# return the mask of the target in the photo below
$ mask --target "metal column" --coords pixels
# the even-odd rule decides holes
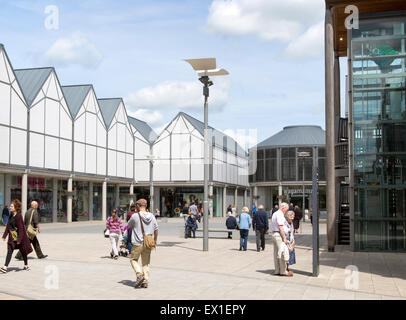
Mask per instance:
[[[107,181],[103,181],[102,190],[102,220],[105,221],[107,217]]]
[[[52,218],[52,222],[55,223],[57,222],[58,206],[58,180],[55,178],[53,178],[53,193]]]
[[[326,146],[327,160],[326,166],[327,170],[326,181],[327,219],[327,229],[328,251],[334,251],[335,243],[335,222],[336,218],[335,185],[335,111],[334,79],[334,37],[332,8],[326,8],[325,23],[325,110],[326,132]]]
[[[72,208],[73,194],[72,190],[73,184],[73,178],[71,177],[69,177],[68,182],[68,186],[67,184],[68,189],[67,204],[67,222],[70,223],[72,222]]]
[[[89,182],[89,186],[88,203],[88,212],[89,220],[92,221],[93,221],[93,182]]]

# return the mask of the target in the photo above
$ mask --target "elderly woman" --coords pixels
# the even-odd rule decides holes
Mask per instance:
[[[4,267],[0,269],[0,273],[7,273],[9,263],[10,263],[13,251],[17,249],[19,250],[21,254],[24,261],[24,270],[30,270],[27,260],[27,255],[33,251],[31,244],[27,235],[26,230],[21,212],[21,202],[15,198],[10,205],[10,210],[11,214],[2,238],[5,241],[8,235],[8,239],[7,246],[8,250],[6,259]]]
[[[293,222],[294,220],[295,215],[294,211],[288,211],[286,214],[286,222],[284,228],[286,237],[289,242],[288,248],[289,250],[289,259],[288,266],[292,265],[296,263],[295,258],[295,249],[294,251],[295,243],[294,234],[295,230]],[[288,267],[287,270],[289,270]]]
[[[249,230],[251,226],[252,222],[251,216],[249,214],[249,210],[247,207],[243,207],[242,212],[239,217],[238,222],[239,220],[240,238],[240,251],[242,250],[247,251],[247,246]]]

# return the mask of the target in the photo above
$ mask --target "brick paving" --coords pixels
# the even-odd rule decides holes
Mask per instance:
[[[248,251],[242,252],[238,251],[240,241],[223,238],[219,234],[209,240],[209,252],[202,252],[202,238],[186,239],[179,237],[183,222],[183,218],[174,218],[165,223],[160,221],[160,232],[158,249],[152,253],[150,284],[149,289],[133,289],[135,276],[127,258],[121,257],[117,260],[109,259],[110,245],[109,240],[103,238],[104,222],[81,222],[70,225],[62,224],[42,224],[39,239],[44,252],[50,256],[46,259],[38,260],[32,252],[29,261],[31,271],[21,271],[23,263],[12,258],[9,274],[0,274],[1,282],[0,299],[173,299],[177,300],[192,299],[310,299],[322,300],[333,299],[399,299],[406,298],[406,253],[366,253],[350,252],[347,247],[338,246],[336,252],[332,253],[326,250],[325,222],[321,221],[320,234],[320,276],[316,278],[311,276],[312,267],[311,230],[311,223],[304,223],[300,234],[296,235],[297,242],[296,255],[297,264],[293,266],[294,276],[289,278],[272,275],[274,267],[272,241],[268,235],[265,251],[256,252],[254,232],[250,231]],[[345,268],[349,265],[355,265],[358,269],[358,281],[350,282]],[[0,247],[0,264],[4,263],[6,251],[6,243],[1,242]],[[209,223],[216,227],[224,224],[224,218],[212,218]],[[56,282],[50,281],[51,274],[57,275]],[[0,226],[0,232],[5,229]]]

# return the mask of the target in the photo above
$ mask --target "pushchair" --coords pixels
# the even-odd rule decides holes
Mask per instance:
[[[126,257],[130,254],[129,253],[127,242],[127,239],[125,239],[121,240],[121,241],[119,253],[120,256]]]

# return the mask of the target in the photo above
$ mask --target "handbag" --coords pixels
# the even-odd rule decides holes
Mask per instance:
[[[31,223],[32,223],[32,220],[34,211],[33,209],[31,214],[30,221],[30,222],[27,229],[27,234],[30,240],[32,240],[37,236],[38,228],[34,228]]]
[[[144,247],[145,247],[151,250],[154,249],[156,249],[156,245],[153,236],[149,235],[146,235],[144,231],[143,223],[139,212],[138,211],[139,219],[140,219],[141,227],[143,235],[144,243],[143,242]]]
[[[105,238],[109,238],[110,234],[109,228],[108,230],[107,227],[104,231],[104,236]]]
[[[17,241],[18,237],[18,235],[17,230],[12,230],[10,231],[13,241]]]

